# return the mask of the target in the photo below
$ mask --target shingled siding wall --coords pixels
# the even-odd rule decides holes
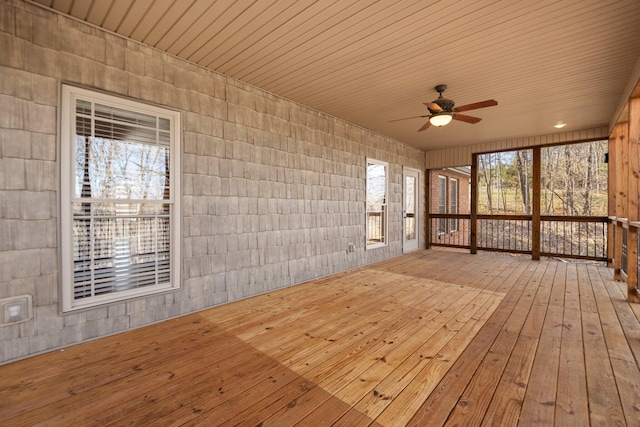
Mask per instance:
[[[136,43],[18,0],[0,1],[0,216],[0,298],[26,294],[33,296],[34,318],[28,322],[0,327],[0,363],[21,357],[99,337],[396,256],[402,253],[402,166],[424,170],[425,153],[395,141]],[[61,314],[59,263],[59,158],[58,121],[59,93],[63,82],[140,100],[180,111],[182,115],[182,290],[67,314]],[[367,156],[389,163],[389,246],[372,250],[365,250],[365,169]],[[349,242],[355,243],[356,252],[346,253]],[[424,248],[424,228],[421,223],[420,242]],[[425,212],[422,197],[420,211]]]

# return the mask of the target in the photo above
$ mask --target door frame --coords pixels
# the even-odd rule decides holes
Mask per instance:
[[[403,253],[405,253],[419,249],[420,239],[419,233],[420,215],[420,208],[419,210],[420,202],[420,178],[421,172],[416,169],[405,167],[403,167],[402,190],[402,247]],[[406,237],[406,221],[407,217],[406,210],[406,199],[407,195],[406,182],[408,176],[415,177],[415,192],[414,196],[415,210],[415,239],[407,240]]]

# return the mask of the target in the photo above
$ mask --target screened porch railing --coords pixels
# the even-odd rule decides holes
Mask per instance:
[[[470,248],[470,215],[466,214],[430,214],[431,218],[431,246],[441,246],[461,248]]]
[[[609,221],[608,217],[558,216],[540,216],[540,256],[605,261],[607,260],[607,225]],[[476,241],[477,249],[482,250],[526,254],[532,254],[532,217],[527,215],[477,215],[477,224]],[[431,246],[438,246],[471,248],[471,214],[430,214],[431,236]],[[455,220],[459,224],[457,232],[442,232],[442,225]]]
[[[582,216],[541,216],[541,256],[557,256],[565,258],[570,258],[607,261],[607,225],[609,221],[608,217]]]

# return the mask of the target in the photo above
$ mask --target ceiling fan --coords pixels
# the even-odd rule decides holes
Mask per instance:
[[[498,105],[497,101],[493,100],[488,100],[465,105],[458,107],[454,107],[455,103],[449,99],[443,98],[442,93],[447,89],[447,85],[443,84],[438,84],[434,89],[439,93],[439,97],[435,100],[429,103],[424,103],[431,114],[391,120],[392,122],[417,118],[426,118],[430,119],[417,131],[424,131],[432,125],[439,127],[445,126],[453,120],[457,120],[473,124],[478,123],[481,118],[460,114],[460,112],[466,111]]]

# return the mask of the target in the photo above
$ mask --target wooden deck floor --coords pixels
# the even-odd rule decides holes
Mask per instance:
[[[613,282],[611,271],[604,267],[490,255],[473,255],[440,251],[419,251],[395,259],[51,353],[0,367],[0,425],[144,425],[340,426],[541,425],[549,426],[640,425],[640,308],[625,302],[620,283]]]

